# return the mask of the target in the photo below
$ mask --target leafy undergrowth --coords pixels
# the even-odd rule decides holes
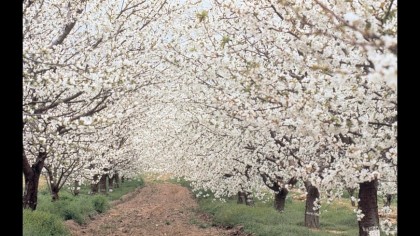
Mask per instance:
[[[62,235],[64,236],[69,235],[69,232],[64,225],[62,219],[57,215],[42,211],[33,211],[24,209],[23,214],[23,236],[27,236],[50,235]]]
[[[96,215],[104,212],[110,208],[110,201],[116,200],[120,198],[124,195],[135,190],[135,189],[144,185],[144,181],[140,178],[135,180],[129,180],[121,184],[119,188],[114,188],[113,191],[105,195],[98,194],[96,195],[89,195],[89,186],[82,186],[78,196],[74,196],[70,192],[63,190],[59,193],[60,199],[54,202],[51,201],[51,197],[47,188],[44,188],[39,191],[38,198],[38,205],[36,211],[24,210],[23,219],[23,231],[25,236],[40,235],[68,235],[68,232],[63,224],[65,220],[73,220],[79,224],[83,224]]]

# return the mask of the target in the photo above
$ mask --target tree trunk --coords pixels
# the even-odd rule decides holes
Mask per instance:
[[[52,202],[59,200],[59,194],[58,196],[59,190],[59,189],[57,185],[58,184],[55,184],[51,183],[51,192]]]
[[[254,206],[254,202],[253,197],[251,192],[243,191],[238,191],[238,197],[237,204],[246,204],[248,206]]]
[[[117,173],[115,173],[113,177],[114,179],[114,186],[115,188],[119,188],[120,186],[119,187],[120,181],[119,174]]]
[[[74,183],[74,188],[73,193],[76,197],[80,192],[80,190],[79,187],[80,189],[79,181],[75,180]]]
[[[98,192],[99,183],[97,182],[98,178],[98,174],[97,174],[93,176],[93,179],[94,183],[91,183],[91,194],[97,194]]]
[[[377,200],[377,187],[378,183],[377,180],[372,180],[374,181],[360,183],[359,196],[360,201],[358,207],[362,212],[364,216],[359,222],[359,236],[380,236],[379,224],[379,220]]]
[[[252,193],[250,192],[245,192],[245,204],[248,206],[254,206],[254,202]]]
[[[125,177],[123,175],[121,178],[121,183],[124,183],[125,181]]]
[[[392,194],[386,194],[385,197],[384,202],[384,206],[386,207],[390,207],[392,200],[393,197]]]
[[[351,202],[351,204],[353,207],[356,206],[356,202],[354,201],[352,197],[354,197],[355,188],[347,188],[347,190],[350,196]]]
[[[305,182],[305,186],[307,191],[306,201],[305,214],[305,226],[311,228],[318,228],[320,227],[319,220],[319,207],[314,210],[315,204],[314,205],[315,200],[319,199],[320,195],[318,189],[310,183],[309,182]]]
[[[285,201],[289,191],[285,188],[280,188],[278,192],[276,193],[274,193],[274,207],[277,211],[282,212],[284,211],[285,205]]]
[[[44,152],[40,152],[35,162],[31,167],[24,152],[23,155],[23,170],[25,181],[25,186],[23,200],[23,208],[27,209],[36,210],[37,204],[37,200],[38,188],[39,180],[44,163],[45,159],[47,158],[47,154]]]
[[[108,191],[111,192],[112,192],[114,187],[115,173],[112,177],[112,178],[108,176]]]
[[[238,195],[237,193],[238,197],[237,204],[244,204],[246,201],[245,193],[241,191],[238,191]]]
[[[39,179],[40,175],[33,174],[30,178],[25,176],[25,187],[23,199],[23,208],[28,208],[32,210],[35,210],[37,205],[37,198]]]
[[[99,189],[100,193],[105,194],[106,194],[107,190],[106,192],[106,189],[107,176],[108,176],[107,174],[103,174],[100,179],[99,182]]]

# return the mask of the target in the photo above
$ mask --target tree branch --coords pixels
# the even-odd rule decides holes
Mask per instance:
[[[71,96],[59,101],[53,103],[48,106],[39,108],[34,111],[34,114],[39,114],[44,112],[48,110],[56,107],[60,104],[62,103],[66,103],[78,97],[84,93],[84,92],[81,91]]]
[[[275,5],[271,4],[271,7],[280,18],[281,20],[285,20],[284,19],[282,16],[277,10],[274,6]]]

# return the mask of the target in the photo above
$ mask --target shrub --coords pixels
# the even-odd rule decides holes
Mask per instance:
[[[57,235],[62,236],[69,235],[68,231],[65,227],[61,219],[56,215],[46,212],[35,210],[37,211],[26,210],[26,208],[23,212],[23,236],[29,236],[50,235],[52,236]]]
[[[57,202],[51,202],[50,197],[48,196],[42,196],[40,199],[42,204],[40,204],[36,211],[44,211],[56,215],[60,217],[64,220],[68,220],[72,219],[79,224],[87,223],[86,222],[87,217],[97,213],[93,205],[92,198],[91,196],[79,196],[75,197],[68,193],[64,193]]]
[[[93,216],[104,212],[110,208],[109,201],[118,199],[123,195],[134,190],[136,188],[144,185],[143,179],[137,179],[123,183],[120,188],[116,188],[113,192],[106,195],[88,195],[89,187],[88,185],[81,187],[81,193],[77,196],[72,195],[69,191],[60,191],[59,200],[52,202],[50,192],[46,189],[40,191],[38,197],[38,203],[37,210],[33,212],[25,210],[24,213],[24,236],[41,235],[39,236],[50,235],[70,235],[63,223],[64,220],[73,220],[79,224],[84,224],[87,220]]]
[[[68,220],[72,219],[73,220],[79,224],[82,224],[86,222],[86,220],[87,216],[93,212],[94,212],[94,209],[92,205],[87,201],[79,200],[80,201],[63,202],[66,203],[62,205],[62,209],[61,207],[59,213],[62,217],[64,220]]]
[[[110,208],[110,205],[107,198],[104,196],[100,195],[96,195],[92,200],[93,206],[95,210],[99,213],[103,213],[104,212]]]

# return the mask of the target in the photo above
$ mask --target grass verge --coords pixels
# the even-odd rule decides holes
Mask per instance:
[[[33,211],[24,209],[23,212],[23,236],[27,236],[50,235],[62,235],[64,236],[69,235],[69,232],[64,225],[62,220],[59,216],[47,212],[39,211]]]
[[[320,222],[321,228],[318,230],[309,229],[304,226],[304,214],[305,202],[290,200],[288,201],[284,212],[280,213],[275,210],[272,206],[272,202],[266,202],[256,201],[254,207],[250,207],[242,204],[237,204],[235,200],[227,200],[226,202],[216,201],[208,199],[199,199],[200,210],[213,216],[213,220],[216,225],[227,227],[232,227],[238,225],[243,225],[245,232],[260,236],[283,235],[304,235],[313,236],[336,235],[351,236],[358,235],[358,226],[354,214],[345,207],[337,207],[329,206],[330,209],[323,211],[320,217]]]
[[[257,236],[288,235],[323,236],[339,235],[346,236],[351,236],[358,235],[358,224],[356,217],[351,208],[344,204],[337,202],[327,205],[323,205],[321,209],[320,222],[320,229],[310,229],[304,226],[304,220],[305,202],[293,199],[291,193],[286,200],[285,212],[280,213],[273,208],[273,199],[266,199],[262,201],[255,199],[255,206],[251,207],[241,204],[237,204],[235,197],[226,198],[225,202],[214,200],[210,197],[206,198],[197,198],[199,205],[199,211],[210,215],[212,219],[212,225],[231,228],[236,226],[242,225],[245,232]],[[188,182],[182,179],[179,181],[172,181],[190,189]],[[386,235],[381,232],[381,236]],[[342,199],[346,201],[350,199]]]
[[[24,210],[23,213],[23,228],[24,236],[53,235],[69,235],[69,233],[63,224],[65,220],[73,220],[79,224],[83,224],[96,215],[104,212],[108,210],[110,206],[110,201],[116,200],[120,198],[124,195],[135,190],[135,189],[144,185],[144,180],[140,178],[133,180],[128,180],[121,184],[119,188],[114,188],[113,191],[105,195],[98,194],[96,195],[89,195],[89,186],[82,186],[79,196],[72,195],[69,191],[62,190],[59,195],[60,197],[59,201],[51,202],[51,197],[47,188],[40,189],[38,196],[38,205],[36,211]]]

